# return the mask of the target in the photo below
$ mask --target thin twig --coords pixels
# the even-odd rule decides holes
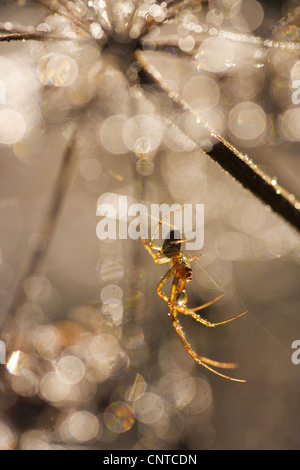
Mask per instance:
[[[195,0],[173,0],[167,3],[167,13],[165,18],[165,22],[166,20],[170,20],[176,17],[180,12],[186,8],[190,8],[196,5],[196,4],[203,3],[203,1],[201,0],[196,2]]]
[[[38,231],[39,235],[41,235],[42,245],[38,250],[32,252],[30,259],[23,275],[21,279],[7,316],[13,315],[24,302],[26,298],[23,288],[23,286],[25,279],[40,271],[42,265],[54,234],[59,215],[74,172],[75,154],[77,132],[75,128],[73,132],[63,156],[60,168],[51,195],[45,218],[42,223]]]
[[[45,39],[50,40],[70,40],[70,38],[66,37],[61,37],[55,36],[48,34],[31,33],[21,32],[22,33],[16,32],[2,34],[4,33],[0,32],[0,42],[21,41],[31,40],[35,40],[44,41]]]
[[[54,13],[56,13],[70,21],[73,24],[77,27],[86,32],[90,35],[91,34],[90,32],[89,25],[86,24],[78,18],[73,15],[68,13],[64,8],[63,4],[59,1],[59,5],[56,0],[36,0],[34,1],[44,6]]]
[[[0,42],[19,41],[34,40],[38,40],[42,41],[47,40],[70,40],[70,37],[61,35],[54,34],[50,31],[40,31],[35,28],[30,28],[31,30],[27,27],[22,25],[18,25],[18,27],[11,27],[7,30],[6,24],[0,21]]]
[[[176,105],[182,110],[191,114],[196,118],[198,123],[207,129],[213,139],[217,140],[211,151],[206,152],[210,157],[232,176],[270,207],[273,211],[277,213],[296,228],[300,231],[300,202],[296,199],[294,195],[279,185],[277,181],[262,171],[248,156],[241,153],[225,139],[207,124],[195,110],[177,93],[170,89],[163,77],[156,68],[147,61],[145,52],[140,51],[136,51],[136,58],[150,78],[155,81],[160,88],[168,94]]]
[[[267,50],[270,49],[277,49],[284,50],[288,52],[294,51],[299,52],[300,48],[300,43],[293,41],[276,41],[258,36],[249,36],[245,34],[238,34],[228,30],[217,30],[215,27],[214,32],[210,37],[215,37],[240,43],[246,43],[251,46],[260,46]],[[161,35],[158,37],[144,36],[140,41],[143,47],[149,46],[156,49],[162,49],[168,47],[179,47],[179,42],[182,36],[176,33],[165,36]],[[196,24],[194,30],[192,28],[190,22],[189,24],[190,29],[188,31],[197,33],[194,39],[194,48],[188,51],[179,50],[182,53],[192,56],[196,53],[203,40],[208,37],[207,31],[210,29],[207,25],[203,25],[203,26]],[[196,27],[204,29],[201,31],[197,31]]]

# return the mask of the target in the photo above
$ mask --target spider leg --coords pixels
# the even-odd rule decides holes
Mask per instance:
[[[166,219],[170,218],[173,214],[184,209],[184,206],[181,206],[180,208],[172,212],[163,218],[159,220],[159,221],[149,242],[149,244],[151,247],[156,234],[159,229],[159,228],[163,223]],[[179,242],[181,242],[176,240],[177,244]]]
[[[190,262],[197,258],[201,256],[201,254],[198,254],[192,257],[187,259],[188,262]]]
[[[224,363],[216,361],[197,355],[188,343],[182,328],[177,319],[177,308],[174,308],[170,316],[173,326],[181,341],[183,345],[186,350],[196,362],[217,375],[229,380],[239,382],[245,382],[245,379],[239,379],[235,378],[225,375],[220,372],[216,371],[212,366],[223,368],[235,368],[238,366],[233,363]]]
[[[144,240],[142,240],[143,243],[145,247],[153,259],[156,264],[162,264],[166,263],[170,261],[168,258],[161,258],[155,253],[154,253],[153,249],[157,250],[161,250],[161,248],[159,247],[155,247],[151,246]]]
[[[189,310],[193,312],[204,309],[205,308],[211,305],[216,302],[220,299],[226,294],[222,293],[213,299],[197,307],[189,309]]]
[[[217,301],[225,295],[224,293],[223,293],[211,300],[197,307],[193,308],[188,308],[184,305],[176,305],[176,309],[181,313],[185,314],[190,315],[198,321],[206,325],[207,326],[214,326],[217,324],[213,324],[203,319],[202,318],[201,316],[194,313],[195,311],[203,309],[211,305]],[[162,298],[168,302],[170,302],[170,299],[165,296]],[[225,323],[234,319],[238,317],[233,318],[224,322]]]
[[[195,313],[196,311],[201,310],[211,305],[217,301],[225,295],[224,293],[223,293],[211,300],[197,307],[193,308],[188,308],[184,305],[180,306],[180,305],[176,306],[177,310],[181,313],[192,316],[195,319],[206,326],[211,327],[213,327],[221,325],[227,323],[236,319],[242,316],[248,312],[246,311],[245,311],[229,319],[225,320],[221,322],[217,322],[213,323],[203,319],[201,316]]]
[[[228,323],[242,316],[248,312],[246,311],[245,311],[233,317],[228,319],[221,322],[219,322],[213,323],[203,319],[199,314],[194,313],[194,309],[188,309],[187,307],[183,306],[176,306],[176,309],[181,313],[192,316],[195,320],[203,324],[208,327],[213,327]],[[205,308],[202,306],[200,306],[200,308]],[[199,307],[195,309],[195,310],[199,309]],[[206,304],[203,305],[207,306]]]
[[[170,302],[170,300],[161,290],[163,286],[170,277],[174,272],[175,270],[175,266],[169,269],[169,270],[161,280],[157,287],[157,292],[160,297],[168,303]],[[173,287],[175,280],[175,278],[172,285],[172,287],[173,289]],[[171,290],[171,297],[172,295],[172,289]],[[173,295],[174,297],[174,294]]]
[[[178,244],[186,242],[191,240],[192,239],[187,239],[189,238],[185,239],[173,240],[169,241],[170,244]]]
[[[155,246],[149,243],[150,244],[147,243],[145,238],[144,236],[143,227],[141,223],[140,222],[141,236],[141,240],[144,246],[147,250],[153,259],[156,264],[163,264],[170,261],[168,260],[170,259],[162,258],[158,257],[156,253],[153,250],[161,251],[161,247]]]

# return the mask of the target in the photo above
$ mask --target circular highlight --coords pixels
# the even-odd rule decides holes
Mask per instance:
[[[112,403],[105,409],[104,414],[104,422],[106,427],[111,431],[120,434],[126,432],[130,430],[134,424],[135,420],[132,408],[126,403],[121,401],[117,401]]]
[[[185,52],[189,52],[193,50],[195,46],[195,40],[192,35],[187,35],[186,37],[180,38],[178,44],[180,49]]]
[[[25,133],[26,129],[26,125],[25,120],[22,114],[16,110],[10,109],[2,109],[0,112],[0,143],[8,145],[14,144],[22,139]]]
[[[78,75],[78,67],[76,62],[73,58],[68,55],[53,53],[49,53],[42,57],[38,65],[38,76],[42,84],[50,86],[62,87],[66,87],[72,84],[76,79]]]
[[[211,37],[203,41],[198,52],[195,57],[197,69],[202,69],[206,70],[210,72],[217,73],[223,72],[230,67],[234,65],[235,53],[234,46],[227,39],[215,37]]]
[[[55,372],[50,372],[44,376],[41,381],[40,386],[40,392],[43,398],[48,401],[56,403],[61,401],[65,399],[68,395],[70,390],[70,385],[62,382],[60,380]]]
[[[282,132],[286,139],[290,140],[291,141],[300,141],[300,109],[298,108],[292,108],[287,110],[286,110],[281,117],[281,128]]]
[[[240,0],[233,5],[230,12],[230,18],[233,25],[239,30],[243,32],[248,32],[253,31],[258,28],[261,24],[263,20],[264,16],[264,12],[263,8],[258,1],[254,0]]]
[[[75,384],[81,381],[85,373],[85,368],[82,362],[78,357],[72,356],[65,356],[60,359],[56,367],[56,372],[58,377],[63,383],[70,384]]]
[[[133,408],[135,415],[139,421],[148,424],[152,424],[156,422],[163,416],[164,410],[164,404],[162,400],[159,396],[154,393],[150,392],[146,392],[137,400],[133,403]]]
[[[184,86],[183,91],[183,95],[184,99],[196,109],[203,111],[209,110],[215,107],[219,101],[220,93],[219,88],[216,82],[212,79],[208,77],[204,76],[196,76],[187,81],[187,82]]]
[[[105,120],[101,125],[99,135],[100,141],[104,148],[109,152],[113,154],[124,154],[128,152],[128,149],[125,144],[122,136],[124,126],[127,121],[127,116],[123,115],[112,115]]]
[[[240,103],[233,108],[229,114],[228,121],[229,127],[231,131],[237,138],[250,141],[256,139],[261,136],[264,132],[266,128],[267,123],[267,119],[264,110],[260,106],[255,103],[251,102],[244,102]]]
[[[160,144],[162,137],[162,126],[159,119],[150,115],[136,115],[126,122],[123,128],[123,140],[127,148],[132,151],[141,156],[156,150]]]
[[[76,441],[81,442],[86,442],[91,440],[95,438],[98,433],[100,428],[98,419],[95,415],[88,411],[77,411],[71,415],[68,421],[69,432]]]

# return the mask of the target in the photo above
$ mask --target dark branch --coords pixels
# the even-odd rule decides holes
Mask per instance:
[[[250,164],[238,157],[234,151],[223,142],[218,142],[213,146],[212,150],[206,153],[225,170],[228,172],[246,188],[248,189],[287,221],[300,231],[300,203],[296,200],[295,196],[280,186],[277,182],[267,175],[254,164]]]
[[[45,38],[59,40],[66,39],[68,38],[59,38],[57,37],[44,34],[35,33],[15,32],[8,33],[4,33],[0,31],[0,42],[4,42],[28,40],[45,40]]]
[[[261,170],[248,156],[243,154],[205,123],[201,117],[177,93],[170,89],[157,69],[147,61],[144,51],[136,51],[136,55],[137,59],[142,66],[144,70],[157,85],[167,93],[178,107],[183,110],[192,114],[197,120],[201,124],[208,130],[212,138],[217,141],[212,150],[206,153],[226,171],[270,207],[284,219],[300,231],[300,202],[296,199],[294,195],[282,187],[272,178]]]
[[[30,31],[24,26],[14,27],[8,30],[5,26],[4,23],[0,22],[0,42],[18,41],[27,40],[38,40],[42,41],[47,39],[48,40],[71,40],[66,36],[54,35],[53,33],[45,31],[40,31],[36,30]]]

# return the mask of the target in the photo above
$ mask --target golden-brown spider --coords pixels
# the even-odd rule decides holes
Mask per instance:
[[[178,312],[191,316],[199,322],[208,327],[213,327],[227,323],[247,313],[247,310],[236,316],[224,321],[216,323],[212,323],[203,319],[200,315],[195,312],[203,309],[211,305],[220,299],[224,294],[219,295],[213,299],[195,308],[189,308],[186,306],[187,300],[187,294],[185,288],[186,283],[192,279],[192,270],[190,266],[190,262],[202,255],[199,254],[190,258],[186,258],[181,250],[181,243],[189,240],[177,238],[175,230],[171,230],[169,236],[165,239],[162,247],[153,245],[153,241],[156,234],[163,222],[174,214],[172,211],[170,214],[159,221],[148,244],[142,235],[142,241],[145,247],[157,264],[161,264],[169,262],[171,267],[159,283],[157,287],[157,294],[169,304],[169,315],[173,325],[186,351],[192,356],[194,360],[207,369],[220,376],[233,381],[242,382],[246,381],[243,379],[239,379],[228,376],[216,371],[213,367],[232,369],[238,366],[234,363],[226,363],[212,360],[197,354],[188,343],[182,328],[178,321],[177,316]],[[162,290],[163,286],[172,275],[173,279],[169,298]]]

